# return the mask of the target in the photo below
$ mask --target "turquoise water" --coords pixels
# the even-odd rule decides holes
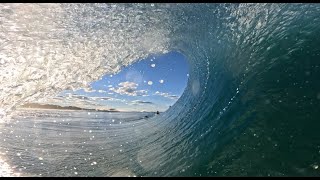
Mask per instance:
[[[139,18],[146,22],[146,27],[155,27],[166,30],[164,34],[168,40],[166,47],[169,51],[179,51],[187,57],[190,67],[190,74],[187,87],[180,99],[166,112],[151,119],[152,123],[143,122],[147,128],[141,131],[139,142],[133,145],[130,150],[123,153],[125,157],[111,158],[101,163],[117,165],[103,173],[95,171],[82,174],[91,176],[100,175],[107,176],[123,171],[127,175],[132,173],[138,176],[319,176],[320,150],[319,118],[320,92],[320,6],[316,4],[181,4],[165,5],[152,5],[123,5],[123,9],[131,10],[138,9]],[[93,39],[107,32],[91,33],[90,17],[100,16],[106,9],[93,4],[88,11],[84,5],[76,9],[70,5],[66,7],[74,19],[71,24],[77,29],[68,33],[85,33]],[[127,170],[119,170],[114,167],[121,167],[124,162],[130,163],[130,157],[139,157],[144,160],[139,160]],[[115,145],[109,145],[114,149],[119,145],[135,137],[127,136]],[[42,168],[30,170],[44,176],[46,165]],[[82,163],[69,159],[64,159],[65,164],[71,163],[80,165]],[[166,16],[153,17],[160,12],[165,12]],[[71,172],[58,174],[62,176],[75,175]],[[0,96],[4,97],[17,98],[8,93]],[[84,71],[81,75],[85,75],[89,72],[93,74],[99,71]],[[146,10],[151,18],[140,15]],[[125,11],[121,11],[118,18],[126,16]],[[77,18],[87,20],[77,24]],[[99,25],[106,27],[110,25],[106,22]],[[53,86],[63,85],[57,81]],[[76,12],[89,11],[80,15]],[[76,34],[68,39],[74,40]],[[155,22],[148,25],[148,20]],[[52,90],[51,86],[45,90]],[[43,136],[36,136],[41,140]],[[161,32],[155,36],[161,36]]]

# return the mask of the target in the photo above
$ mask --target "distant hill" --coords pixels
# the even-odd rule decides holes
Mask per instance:
[[[20,106],[19,108],[26,108],[43,109],[50,109],[67,110],[77,110],[90,111],[107,112],[119,112],[118,110],[114,109],[105,110],[97,109],[90,109],[82,108],[74,106],[63,106],[47,104],[30,103]]]

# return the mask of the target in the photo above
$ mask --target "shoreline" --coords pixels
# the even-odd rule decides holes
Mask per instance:
[[[51,111],[55,110],[60,111],[71,111],[88,112],[102,112],[119,113],[156,113],[154,112],[149,112],[133,111],[101,111],[91,110],[83,109],[79,110],[65,109],[53,109],[37,108],[28,108],[18,107],[20,108],[16,108],[16,110],[25,110],[29,111],[33,110],[40,111]],[[160,113],[162,113],[161,111]]]
[[[74,106],[64,106],[49,104],[43,104],[33,103],[30,103],[17,107],[17,109],[36,109],[45,110],[43,109],[50,110],[64,110],[81,111],[88,111],[93,112],[91,111],[98,112],[120,112],[120,111],[110,108],[112,109],[94,109],[82,108]]]

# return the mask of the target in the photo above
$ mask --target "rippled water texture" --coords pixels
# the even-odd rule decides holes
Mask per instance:
[[[320,160],[319,110],[320,96],[320,5],[316,4],[0,4],[0,112],[3,122],[10,120],[16,106],[24,102],[52,96],[65,89],[75,89],[87,86],[89,82],[96,80],[106,73],[116,73],[124,66],[149,55],[165,53],[171,51],[179,51],[187,57],[191,68],[188,86],[179,100],[166,113],[154,118],[154,132],[142,139],[140,147],[145,147],[143,156],[149,160],[138,174],[149,176],[246,176],[313,176],[320,175],[318,167]]]

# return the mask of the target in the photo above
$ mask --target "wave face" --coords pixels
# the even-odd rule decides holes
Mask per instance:
[[[316,4],[87,4],[0,4],[0,72],[0,103],[3,115],[13,110],[15,106],[27,101],[52,96],[65,89],[75,89],[87,86],[89,82],[96,80],[106,73],[116,73],[124,66],[149,55],[174,51],[179,51],[187,57],[190,65],[190,74],[187,88],[175,105],[159,117],[155,117],[156,131],[140,142],[147,145],[144,156],[148,161],[143,175],[154,176],[153,172],[158,171],[157,176],[200,176],[243,175],[264,176],[319,175],[318,168],[320,148],[319,122],[320,88],[320,6]],[[161,147],[159,151],[153,147]]]

